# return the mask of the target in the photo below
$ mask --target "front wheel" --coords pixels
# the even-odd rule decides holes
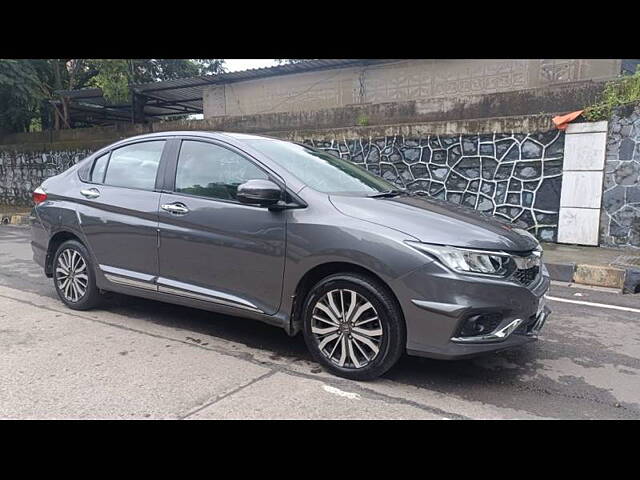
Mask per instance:
[[[383,374],[395,364],[404,350],[405,333],[402,315],[396,303],[384,286],[365,276],[353,274],[334,274],[318,282],[309,292],[303,308],[305,341],[313,357],[329,371],[339,376],[355,380],[367,380],[375,378]]]

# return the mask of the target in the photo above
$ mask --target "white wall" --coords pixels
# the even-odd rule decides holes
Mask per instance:
[[[599,240],[600,211],[602,199],[605,153],[608,122],[581,123],[569,125],[566,132],[564,154],[563,174],[558,231],[558,242],[563,243],[598,246]]]

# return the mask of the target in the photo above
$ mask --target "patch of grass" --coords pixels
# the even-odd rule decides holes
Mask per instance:
[[[369,117],[366,115],[359,115],[356,120],[356,124],[359,126],[368,126],[369,124]]]
[[[610,119],[613,113],[614,108],[636,102],[640,102],[640,65],[635,74],[622,76],[606,84],[598,102],[586,108],[583,114],[588,121],[597,121]]]

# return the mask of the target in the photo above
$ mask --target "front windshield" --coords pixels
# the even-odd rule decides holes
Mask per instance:
[[[338,158],[328,153],[316,150],[309,147],[284,141],[263,138],[246,140],[247,143],[293,174],[304,183],[315,190],[326,193],[356,193],[371,194],[398,189],[394,185],[346,160]]]

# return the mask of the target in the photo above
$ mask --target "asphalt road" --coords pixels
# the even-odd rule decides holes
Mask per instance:
[[[69,311],[57,298],[52,284],[31,259],[28,227],[0,226],[0,418],[143,418],[208,419],[228,418],[373,419],[462,419],[487,418],[640,419],[640,296],[556,286],[550,290],[552,313],[539,341],[517,349],[468,360],[451,362],[405,357],[383,378],[370,382],[354,382],[330,376],[311,360],[301,337],[291,338],[277,328],[253,321],[125,296],[114,296],[104,308],[86,312]],[[622,307],[618,309],[565,302],[569,300]]]

